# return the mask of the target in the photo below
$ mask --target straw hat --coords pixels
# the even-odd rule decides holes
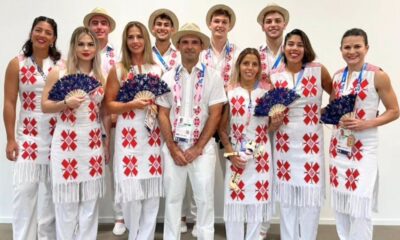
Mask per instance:
[[[220,9],[223,10],[227,11],[230,15],[230,26],[229,30],[233,29],[234,26],[236,21],[236,16],[233,10],[233,9],[226,5],[222,4],[217,4],[209,9],[206,16],[206,23],[208,27],[212,19],[211,18],[215,11]]]
[[[115,28],[116,24],[113,18],[109,15],[105,9],[97,7],[98,8],[93,9],[92,12],[91,12],[84,17],[83,23],[85,27],[89,27],[89,23],[92,17],[97,16],[101,16],[106,17],[110,25],[110,34]]]
[[[164,14],[171,18],[174,29],[177,30],[179,29],[179,22],[177,17],[171,10],[162,8],[155,11],[150,15],[148,22],[148,28],[152,35],[155,36],[155,34],[151,31],[154,25],[154,20],[162,14]]]
[[[203,44],[203,50],[208,48],[210,44],[210,40],[209,37],[201,32],[199,27],[196,24],[192,23],[185,23],[181,28],[181,29],[172,36],[172,42],[175,47],[177,47],[179,41],[183,36],[190,35],[194,35],[200,38]]]
[[[289,20],[289,14],[288,10],[276,4],[269,4],[264,9],[260,10],[262,11],[258,14],[257,21],[262,27],[263,25],[264,18],[267,12],[279,12],[284,18],[285,23],[288,24]]]

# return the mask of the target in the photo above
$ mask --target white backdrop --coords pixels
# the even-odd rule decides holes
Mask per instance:
[[[122,29],[128,21],[135,20],[141,21],[147,26],[149,14],[157,8],[169,8],[177,14],[181,24],[189,21],[197,23],[206,34],[210,34],[205,23],[205,16],[208,9],[219,2],[230,6],[235,10],[237,17],[236,27],[229,34],[230,41],[236,43],[241,47],[257,47],[266,39],[256,20],[259,11],[269,2],[257,0],[250,1],[236,0],[189,1],[179,0],[148,1],[130,0],[109,1],[101,0],[77,0],[59,1],[49,0],[33,1],[25,0],[15,1],[7,0],[2,2],[2,10],[0,16],[0,28],[2,32],[0,39],[1,52],[0,65],[0,74],[3,80],[8,62],[19,52],[28,35],[33,19],[38,16],[42,15],[54,18],[58,24],[59,36],[57,44],[62,53],[66,54],[71,33],[77,26],[82,25],[83,17],[95,7],[105,7],[117,22],[117,26],[110,39],[116,48],[120,50]],[[391,76],[392,84],[396,93],[400,98],[400,74],[397,57],[400,52],[400,35],[398,25],[400,21],[400,2],[395,0],[335,0],[305,0],[301,1],[289,0],[274,1],[287,8],[290,13],[290,20],[287,30],[299,28],[305,31],[308,35],[318,56],[318,60],[324,64],[332,74],[344,65],[339,50],[340,39],[345,30],[354,27],[363,28],[368,33],[370,49],[366,60],[381,67]],[[400,225],[400,189],[397,184],[400,178],[400,163],[399,159],[400,141],[396,138],[400,132],[400,120],[380,128],[380,178],[379,213],[373,216],[374,223],[384,225]],[[3,123],[0,129],[0,161],[0,222],[7,223],[11,222],[12,212],[12,176],[13,164],[6,160],[5,153],[6,137]],[[221,169],[217,168],[216,201],[216,221],[221,222],[223,205]],[[102,222],[111,222],[113,218],[110,203],[111,199],[109,195],[102,202],[100,216]],[[329,207],[329,197],[328,190],[326,203],[321,213],[321,223],[333,224],[333,213]],[[330,130],[325,127],[325,148],[327,153]],[[3,91],[0,91],[0,101],[3,106]],[[160,218],[164,213],[160,208]]]

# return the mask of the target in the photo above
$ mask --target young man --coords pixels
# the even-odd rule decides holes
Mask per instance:
[[[178,19],[175,14],[171,11],[167,9],[158,9],[150,15],[148,23],[148,27],[152,34],[156,40],[155,44],[152,48],[153,53],[153,57],[157,64],[166,72],[174,67],[179,64],[180,59],[179,52],[175,48],[170,42],[172,34],[174,34],[179,27],[179,23]]]
[[[109,42],[108,36],[115,28],[116,24],[114,19],[109,15],[105,9],[101,8],[95,8],[88,14],[84,18],[83,22],[84,26],[88,28],[95,33],[98,39],[100,44],[101,54],[101,64],[104,76],[107,78],[109,72],[116,62],[116,58],[114,48]],[[111,186],[111,191],[113,199],[114,197],[114,181],[113,166],[112,157],[113,159],[115,121],[114,120],[112,126],[105,126],[106,132],[110,134],[110,142],[105,145],[110,149],[110,161],[108,165],[110,170]],[[123,235],[126,230],[122,213],[122,208],[120,204],[114,203],[113,207],[115,218],[115,224],[113,229],[113,233],[118,236]],[[107,131],[111,127],[111,131]]]
[[[180,239],[180,225],[182,201],[184,197],[187,176],[189,176],[197,206],[197,223],[198,239],[207,240],[214,240],[214,182],[216,158],[215,141],[212,137],[215,132],[221,116],[222,107],[226,100],[223,84],[218,73],[200,62],[200,52],[209,47],[209,38],[201,32],[197,24],[187,23],[172,38],[173,43],[181,53],[181,64],[164,74],[162,78],[169,85],[171,92],[160,97],[157,101],[159,108],[159,119],[161,131],[165,140],[162,150],[165,168],[164,175],[165,193],[166,199],[164,229],[164,239],[172,240]]]
[[[259,47],[259,50],[262,63],[262,80],[270,82],[269,76],[272,69],[278,68],[283,61],[282,57],[283,33],[289,21],[289,12],[284,8],[275,4],[268,5],[258,14],[257,21],[260,25],[266,36],[266,42]],[[267,232],[270,226],[269,222],[262,224],[260,235],[260,240],[266,239]]]

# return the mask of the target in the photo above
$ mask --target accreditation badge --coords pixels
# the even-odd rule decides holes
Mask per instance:
[[[194,127],[193,120],[192,118],[184,117],[179,117],[178,120],[177,125],[175,129],[174,141],[184,143],[191,143],[193,136]]]
[[[337,149],[339,153],[347,155],[351,155],[352,151],[352,147],[354,146],[355,142],[355,137],[353,133],[353,131],[347,129],[341,128],[339,129],[340,133],[339,135]]]

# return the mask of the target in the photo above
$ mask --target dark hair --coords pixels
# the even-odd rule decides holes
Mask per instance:
[[[346,37],[353,36],[359,36],[363,37],[364,42],[367,47],[368,45],[368,38],[366,32],[364,30],[357,28],[354,28],[347,30],[344,34],[341,40],[341,46],[342,46],[344,38]]]
[[[161,13],[161,14],[154,18],[153,27],[157,19],[162,19],[166,20],[165,19],[170,21],[172,27],[175,27],[173,22],[170,16],[164,13]]]
[[[57,51],[56,43],[58,34],[57,33],[57,25],[55,21],[51,18],[50,18],[43,16],[39,16],[34,19],[32,26],[30,31],[29,38],[25,43],[22,48],[23,53],[25,57],[30,57],[33,53],[33,47],[31,38],[33,29],[34,29],[37,24],[44,21],[51,25],[55,39],[53,44],[50,46],[49,51],[49,55],[51,59],[55,62],[59,60],[61,58],[61,54],[58,49]]]
[[[295,29],[290,32],[286,34],[284,41],[284,47],[285,47],[290,37],[296,35],[300,37],[303,43],[304,49],[304,55],[302,61],[303,64],[309,63],[315,60],[316,56],[316,55],[313,49],[310,41],[306,34],[301,30],[299,29]],[[287,64],[287,60],[285,55],[284,53],[283,58],[285,63]]]
[[[230,84],[234,85],[239,82],[241,77],[240,74],[240,65],[243,61],[246,56],[249,55],[254,55],[257,57],[257,61],[259,65],[259,71],[256,77],[256,79],[260,79],[261,73],[261,58],[258,50],[254,48],[247,48],[242,51],[241,52],[238,57],[235,64],[233,78],[232,76]]]
[[[231,20],[231,14],[229,13],[230,12],[224,9],[216,9],[216,10],[212,12],[210,20],[211,21],[214,16],[218,16],[222,15],[228,17],[230,22]]]

